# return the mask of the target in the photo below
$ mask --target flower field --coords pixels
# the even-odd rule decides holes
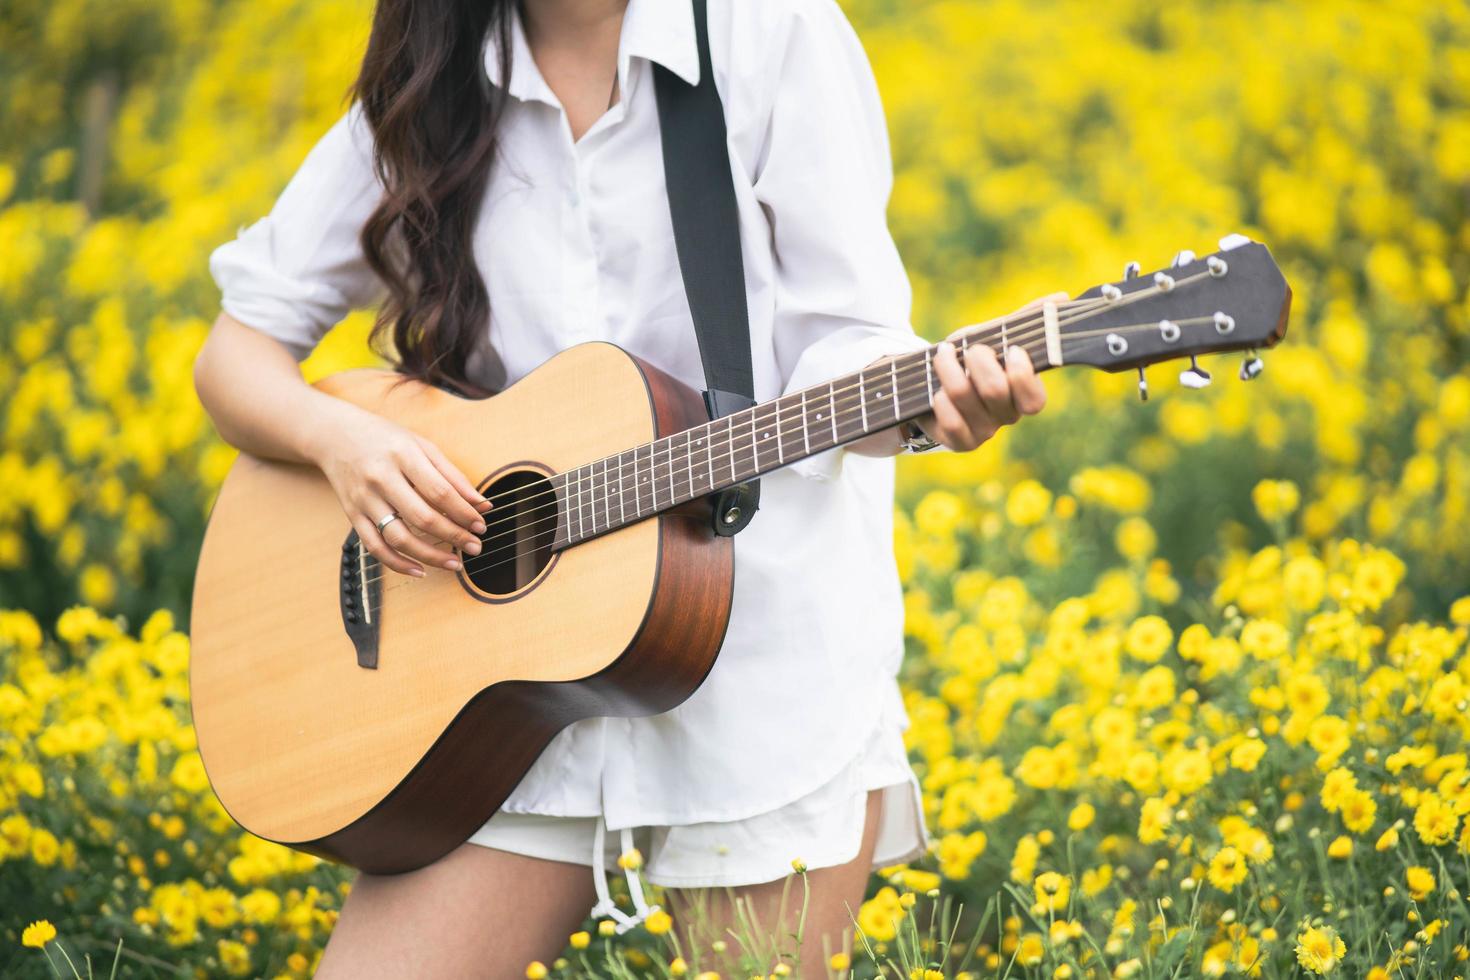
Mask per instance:
[[[1151,268],[1236,230],[1269,243],[1295,290],[1291,332],[1254,383],[1236,381],[1236,358],[1206,359],[1217,383],[1202,392],[1180,388],[1169,365],[1151,371],[1152,399],[1139,403],[1134,378],[1084,370],[1048,373],[1049,409],[977,452],[901,460],[896,543],[907,596],[909,742],[936,847],[924,860],[874,877],[853,954],[824,963],[772,957],[676,946],[677,922],[610,938],[590,922],[557,961],[530,965],[527,976],[1181,977],[1322,975],[1387,978],[1470,976],[1470,58],[1470,7],[1462,3],[1152,2],[853,0],[844,4],[871,57],[885,99],[897,174],[890,218],[915,286],[915,324],[929,336],[1012,309],[1034,296],[1118,277],[1129,258]],[[232,459],[195,400],[189,371],[219,301],[204,263],[209,250],[265,211],[313,142],[337,116],[367,35],[368,0],[17,0],[0,8],[0,73],[0,918],[0,976],[107,972],[118,955],[118,976],[309,976],[346,890],[341,870],[241,834],[211,797],[189,725],[187,612],[192,568],[209,500]],[[336,329],[305,367],[311,377],[371,362],[363,312]]]

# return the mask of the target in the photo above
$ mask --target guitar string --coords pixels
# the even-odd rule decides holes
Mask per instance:
[[[758,448],[758,442],[743,432],[747,426],[742,424],[739,432],[731,431],[724,442],[716,443],[712,442],[708,452],[715,453],[717,449],[726,453],[751,451],[758,466],[758,456],[754,456]],[[484,560],[504,552],[507,547],[501,546],[468,558],[462,562],[462,568],[467,572],[484,571],[494,565],[484,565]],[[539,519],[531,525],[519,524],[510,529],[480,539],[487,542],[496,538],[522,533],[528,526],[532,527],[549,522],[559,522],[562,515],[559,511],[545,518]],[[858,405],[858,415],[863,411],[864,403],[860,396],[856,401],[844,400],[843,407],[830,413],[829,420],[834,421],[845,418],[849,422],[855,414],[851,406]],[[592,483],[591,492],[595,494],[598,489],[595,482],[598,474],[594,472],[585,480],[579,480],[577,484],[567,484],[566,488],[575,487],[580,495],[583,484]],[[539,491],[535,494],[515,502],[523,506],[550,495],[556,497],[556,489],[548,491]],[[922,364],[917,362],[902,369],[900,376],[907,374],[908,376],[902,384],[915,379]],[[1116,329],[1133,331],[1155,327],[1155,323],[1125,325]],[[690,455],[683,461],[690,470],[696,465],[694,453],[687,444],[684,448]],[[1124,300],[1132,300],[1156,294],[1147,289],[1126,296]],[[1093,336],[1105,330],[1074,332],[1066,339],[1074,339],[1080,337]],[[588,505],[592,512],[591,519],[595,526],[599,501],[594,498]],[[1174,322],[1182,323],[1210,322],[1210,317],[1180,319]],[[1070,317],[1065,321],[1069,324],[1088,318],[1096,313],[1087,313]],[[601,502],[604,506],[604,511],[610,518],[611,512],[610,499],[605,499]],[[1209,274],[1202,273],[1197,276],[1178,281],[1176,285],[1183,284]],[[385,570],[383,575],[367,580],[367,584],[371,584],[386,576],[389,570]],[[862,386],[858,385],[850,385],[843,389],[837,389],[837,392],[849,391]],[[674,474],[672,465],[670,465],[669,474],[672,492]],[[1108,308],[1117,307],[1121,301],[1105,302]],[[622,469],[626,464],[619,463],[618,479],[621,484]],[[1025,344],[1008,344],[1008,346],[1021,346],[1033,353],[1030,347]],[[607,474],[603,473],[604,482],[602,489],[606,491],[607,481]],[[534,536],[540,537],[545,535],[546,531],[537,531]],[[412,584],[416,577],[407,579],[402,584]],[[656,473],[656,467],[661,464],[654,462],[650,469]],[[503,496],[513,495],[516,491],[506,491]],[[595,466],[598,460],[583,467]],[[594,534],[583,538],[584,540],[599,533],[594,530]],[[1040,353],[1044,348],[1037,347],[1036,353]],[[1035,332],[1031,330],[1030,336],[1035,338]],[[751,421],[753,426],[755,421],[754,416]],[[784,448],[784,436],[782,436],[782,444]],[[609,461],[615,457],[605,457]],[[709,458],[705,458],[706,466]],[[580,503],[577,510],[581,510]],[[772,416],[767,416],[768,421]],[[819,383],[818,388],[823,387]]]
[[[525,555],[547,546],[547,536],[554,540],[564,520],[570,521],[563,512],[558,511],[522,524],[507,519],[498,522],[513,525],[502,531],[492,522],[489,528],[490,534],[482,539],[487,542],[492,540],[529,535],[526,541],[498,545],[462,561],[460,570],[468,574],[479,574],[518,560]],[[420,577],[402,575],[384,567],[376,557],[371,560],[382,569],[382,574],[363,580],[368,585],[378,583],[392,574],[404,580],[399,583],[383,587],[379,593],[385,593],[423,581]],[[850,408],[844,411],[847,422],[860,416],[859,410]],[[754,453],[755,445],[735,447],[737,453]],[[613,529],[608,528],[579,539],[579,543]],[[451,571],[430,563],[425,571]],[[638,519],[646,519],[659,511],[652,511]],[[532,511],[550,509],[544,504]],[[601,512],[611,514],[613,509],[609,507]],[[539,492],[536,497],[546,497],[546,492]],[[801,446],[799,438],[793,445]],[[371,608],[375,611],[381,606],[376,605]]]
[[[950,340],[966,343],[971,342],[979,342],[982,338],[971,334],[987,329],[1000,330],[999,325],[1007,318],[1002,317],[963,328],[959,331]],[[1021,340],[1036,336],[1036,328],[1039,324],[1044,330],[1044,319],[1034,319],[1031,314],[1027,314],[1027,318],[1016,322],[1014,326],[1017,332],[1012,339]],[[770,402],[750,408],[755,409],[760,409],[779,401],[787,400],[808,392],[814,392],[818,389],[825,388],[829,382],[820,382],[806,388],[782,395]],[[1088,306],[1093,307],[1099,305],[1099,301],[1095,299],[1071,301],[1067,304],[1059,304],[1058,309],[1062,309],[1063,305],[1070,307]],[[604,457],[603,459],[595,460],[575,468],[580,470],[587,468],[614,457]],[[503,496],[508,497],[513,495],[515,491],[504,491],[486,499],[493,502]],[[841,394],[860,386],[861,382],[836,389],[835,394]],[[674,437],[669,436],[652,440],[647,445],[654,445]],[[701,423],[701,426],[720,421],[725,417],[706,423]],[[565,484],[569,488],[576,488],[577,484]],[[894,357],[903,358],[906,354],[899,354]],[[1001,330],[1000,335],[1004,336],[1007,331]],[[915,351],[906,353],[916,354],[921,352]],[[1017,346],[1015,343],[1007,346]],[[591,475],[585,479],[592,479]],[[869,370],[865,367],[863,371]]]
[[[480,555],[472,556],[461,565],[467,573],[482,572],[520,558],[525,552],[514,545],[494,548]],[[497,538],[524,534],[528,530],[547,523],[553,523],[553,528],[533,531],[530,538],[532,542],[545,537],[549,530],[554,540],[562,514],[558,512],[529,524],[519,524],[505,531],[499,532],[481,540],[491,541]],[[1135,331],[1154,328],[1158,325],[1154,323],[1145,323],[1121,326],[1114,329],[1125,331]],[[1175,322],[1181,324],[1207,323],[1212,321],[1211,317],[1182,318]],[[758,456],[754,456],[757,446],[754,442],[738,447],[739,452],[749,451],[753,453],[753,460],[758,464]],[[1100,330],[1072,333],[1071,338],[1094,335],[1105,331]],[[512,557],[486,564],[487,559],[495,558],[507,552],[512,551]],[[611,516],[610,498],[602,500],[607,516]],[[380,580],[391,570],[384,570],[383,574],[367,580],[368,585]],[[413,584],[416,578],[405,577],[401,585]],[[598,501],[594,500],[592,504],[594,522],[596,517],[596,508]],[[527,498],[523,503],[545,495],[545,492]],[[842,410],[850,419],[853,412],[850,408]],[[602,532],[595,532],[582,541],[613,528],[609,527]],[[381,591],[390,591],[400,586],[391,586]],[[543,544],[532,544],[533,549],[543,547]],[[671,493],[673,474],[671,469]]]
[[[784,402],[810,392],[818,392],[818,399],[829,402],[833,397],[845,395],[862,388],[867,382],[861,379],[854,383],[826,391],[830,382],[821,382],[798,391],[785,394],[771,401],[751,408],[754,412],[768,410],[764,415],[754,414],[740,422],[740,429],[774,420],[782,409],[776,402]],[[571,469],[568,473],[585,471],[585,475],[564,483],[558,488],[542,491],[540,495],[556,495],[559,491],[566,495],[579,494],[590,485],[595,485],[601,473],[595,469],[601,464],[605,470],[615,461],[618,466],[626,465],[617,458],[642,446],[613,456],[600,458]],[[694,440],[688,440],[680,450],[692,454],[697,451],[713,452],[727,448],[736,438],[744,438],[743,432],[732,432],[729,426],[726,431],[717,434],[710,430],[711,441],[707,451],[702,445],[696,449]],[[964,328],[949,340],[958,342],[955,347],[962,352],[965,344],[982,342],[985,338],[977,334],[995,324],[999,324],[1004,317]],[[1030,320],[1015,323],[1016,332],[1007,338],[1006,331],[999,331],[996,336],[1013,341],[1026,341],[1038,336],[1038,325],[1044,332],[1044,321]],[[652,458],[663,445],[672,450],[671,440],[694,430],[690,429],[645,442]],[[518,494],[515,489],[486,497],[491,503],[503,499],[508,500]],[[1073,306],[1098,306],[1096,300],[1074,301]],[[694,428],[703,428],[731,418],[725,416]],[[917,367],[920,361],[900,368],[901,373]],[[899,359],[924,352],[914,351],[894,356]],[[534,497],[514,501],[523,505]],[[1021,343],[1008,343],[1007,346],[1025,346]],[[714,438],[723,438],[725,442],[717,442]],[[443,543],[443,539],[437,539],[434,544]],[[1072,322],[1059,320],[1059,325]],[[849,401],[844,405],[857,404]],[[860,374],[870,369],[866,368]]]
[[[590,473],[586,481],[579,480],[577,484],[569,484],[564,488],[564,494],[570,504],[569,487],[577,486],[579,499],[583,482],[591,483],[591,491],[594,495],[587,505],[590,509],[590,519],[593,525],[593,534],[581,536],[578,540],[584,540],[612,529],[611,524],[601,532],[596,531],[599,503],[606,517],[611,521],[612,507],[611,509],[612,498],[607,495],[608,474],[603,472],[603,498],[600,502],[595,495],[597,491],[596,482],[597,472]],[[532,529],[532,547],[542,547],[535,541],[546,536],[548,530],[534,530],[540,525],[548,523],[558,525],[565,512],[558,509],[530,524],[518,523],[504,531],[499,531],[480,539],[487,543],[504,537],[524,534],[528,528]],[[759,467],[758,443],[753,434],[746,437],[743,424],[739,433],[731,430],[726,441],[711,446],[707,453],[712,453],[721,448],[727,453],[748,451],[752,453],[752,460]],[[461,568],[468,573],[472,573],[487,570],[514,558],[497,561],[492,564],[486,562],[517,547],[513,545],[492,548],[478,555],[462,556]],[[537,502],[537,498],[543,498],[548,495],[555,497],[557,490],[554,488],[549,491],[542,491],[523,498],[517,502],[524,506]],[[697,458],[691,448],[692,440],[683,447],[688,456],[684,461],[686,468],[691,474]],[[844,400],[844,407],[832,414],[841,419],[844,415],[848,419],[852,417],[851,401]],[[671,461],[668,465],[667,473],[670,481],[670,491],[673,495],[676,485],[675,464]],[[655,481],[654,485],[650,488],[655,501],[657,497],[656,490],[658,475],[657,471],[658,463],[654,461],[649,469]],[[1126,299],[1135,301],[1150,295],[1158,295],[1151,290],[1147,289],[1129,295]],[[904,380],[912,380],[912,375],[916,374],[920,365],[916,362],[905,367],[904,373],[911,376]],[[617,478],[620,486],[623,480],[626,465],[619,458]],[[1151,324],[1127,325],[1119,329],[1134,330],[1148,328]],[[1102,331],[1089,331],[1084,333],[1075,332],[1069,335],[1069,339],[1084,336],[1089,336]],[[380,575],[366,581],[371,584],[386,576],[391,569],[383,569]],[[1087,314],[1068,317],[1068,324],[1088,318]],[[582,505],[579,500],[577,520],[580,524]],[[406,578],[402,585],[412,584],[416,577]],[[558,527],[549,529],[554,542]],[[785,441],[784,434],[779,434],[780,444],[784,449]],[[1117,305],[1119,301],[1108,301],[1106,305],[1110,307]],[[620,495],[627,490],[619,490],[620,512],[623,499]],[[1188,277],[1182,282],[1186,282],[1193,278],[1203,277],[1207,273],[1202,273],[1197,277]],[[860,411],[866,409],[859,398]],[[567,516],[569,536],[571,517]],[[635,507],[641,507],[635,495]],[[638,492],[636,482],[633,488],[636,496]],[[1024,344],[1017,344],[1024,347],[1030,352],[1031,349]],[[1180,322],[1196,322],[1194,319]],[[651,450],[649,459],[654,459]],[[709,461],[707,456],[705,462],[706,467]],[[627,522],[620,520],[620,526]],[[672,453],[673,447],[671,443],[669,448]],[[752,418],[752,427],[756,419]],[[1207,322],[1210,318],[1202,318]],[[634,519],[642,519],[640,515]],[[510,491],[510,495],[516,492]]]

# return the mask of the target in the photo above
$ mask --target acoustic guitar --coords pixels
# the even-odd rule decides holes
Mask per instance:
[[[479,556],[463,556],[459,571],[430,568],[422,579],[393,573],[362,549],[325,477],[313,467],[240,455],[221,487],[206,530],[194,589],[190,686],[199,747],[213,789],[232,818],[253,834],[379,874],[425,866],[463,842],[498,808],[559,729],[588,716],[640,716],[667,711],[694,693],[716,659],[729,619],[734,571],[733,538],[713,533],[710,494],[928,412],[936,386],[931,346],[710,422],[698,392],[610,343],[592,342],[569,348],[491,399],[469,400],[382,370],[350,371],[318,381],[317,387],[431,438],[492,502]],[[1169,268],[1144,276],[1133,263],[1122,280],[971,328],[954,341],[962,359],[969,346],[1025,347],[1038,370],[1078,364],[1119,372],[1144,365],[1188,356],[1182,382],[1197,388],[1210,380],[1196,355],[1249,350],[1240,377],[1260,373],[1254,349],[1272,346],[1285,334],[1291,291],[1265,246],[1232,235],[1206,258],[1183,252]]]

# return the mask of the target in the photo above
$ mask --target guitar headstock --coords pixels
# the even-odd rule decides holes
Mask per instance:
[[[1170,267],[1141,275],[1136,263],[1130,263],[1122,280],[1096,286],[1078,295],[1057,318],[1056,328],[1062,364],[1087,364],[1109,371],[1140,369],[1140,393],[1148,397],[1142,367],[1163,361],[1189,357],[1191,364],[1179,378],[1188,387],[1205,387],[1211,378],[1192,360],[1199,355],[1232,351],[1252,351],[1273,346],[1285,335],[1292,292],[1266,246],[1236,234],[1221,239],[1219,251],[1202,257],[1182,251]],[[1247,381],[1261,372],[1261,362],[1252,352],[1242,366],[1240,376]]]

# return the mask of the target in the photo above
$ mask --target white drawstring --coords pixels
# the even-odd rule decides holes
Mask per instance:
[[[616,934],[622,934],[635,927],[660,908],[656,905],[650,907],[646,901],[637,868],[631,865],[625,867],[625,875],[635,910],[631,916],[617,908],[610,895],[605,864],[605,843],[606,823],[605,816],[600,816],[595,829],[592,860],[597,901],[590,913],[593,918],[610,917],[615,923]],[[620,839],[623,855],[634,851],[631,827],[620,830]]]

